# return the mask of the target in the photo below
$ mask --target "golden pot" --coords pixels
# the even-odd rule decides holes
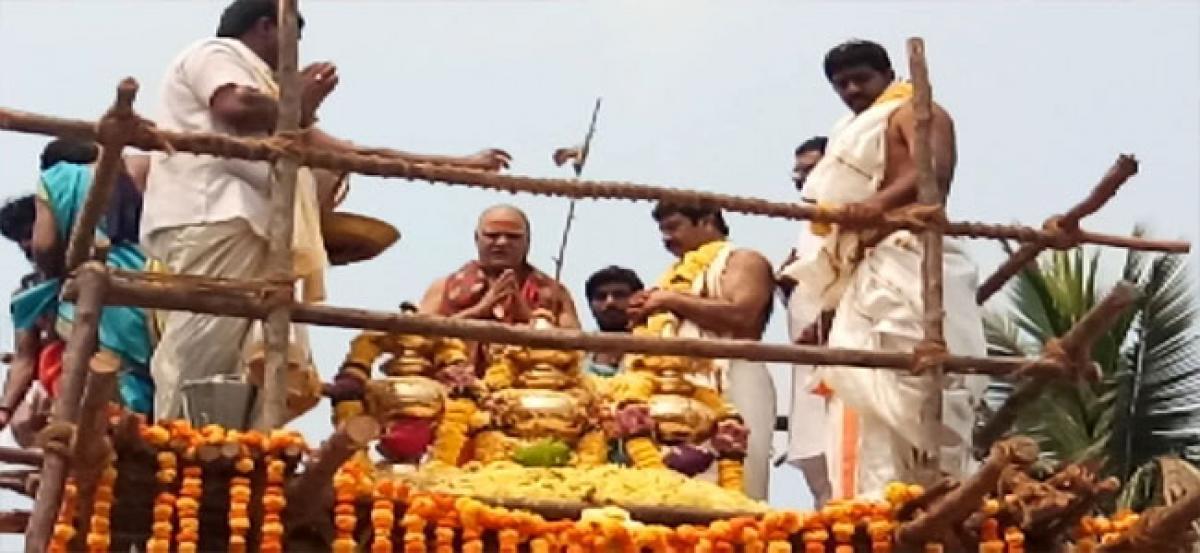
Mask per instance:
[[[393,376],[382,379],[372,380],[367,383],[365,396],[367,412],[382,421],[398,417],[433,418],[440,416],[444,407],[446,395],[444,385],[434,380],[420,376]]]
[[[552,437],[571,442],[581,435],[587,423],[587,395],[553,390],[516,388],[503,390],[496,394],[496,403],[498,412],[494,413],[498,424],[507,434],[524,439],[534,439]]]
[[[424,357],[406,354],[401,356],[392,358],[381,366],[381,371],[388,376],[419,376],[431,374],[433,366],[432,362]]]
[[[692,398],[673,394],[658,394],[651,396],[649,403],[651,416],[656,423],[656,430],[659,440],[668,443],[698,443],[708,439],[712,434],[718,414],[703,403]]]
[[[574,384],[574,378],[567,372],[547,363],[536,363],[530,368],[519,373],[516,378],[516,383],[519,387],[558,390],[568,388]]]

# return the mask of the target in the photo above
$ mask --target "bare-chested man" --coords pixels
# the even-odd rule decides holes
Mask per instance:
[[[479,256],[449,276],[436,280],[425,293],[420,306],[422,312],[457,318],[481,319],[515,323],[529,322],[533,309],[544,308],[555,313],[558,327],[577,329],[580,325],[572,298],[566,288],[527,262],[530,245],[530,226],[526,215],[518,208],[508,205],[497,205],[487,209],[480,215],[474,238]]]
[[[897,80],[886,51],[873,41],[851,41],[833,48],[825,58],[824,71],[834,89],[851,111],[832,131],[824,158],[809,174],[802,194],[822,206],[841,206],[866,218],[913,204],[917,198],[917,168],[912,156],[915,128],[911,85]],[[922,338],[921,241],[907,230],[884,235],[870,229],[833,228],[826,232],[815,227],[817,247],[804,251],[783,271],[797,284],[792,298],[792,318],[815,320],[823,311],[836,310],[828,336],[829,347],[909,352]],[[908,376],[889,370],[848,370],[825,367],[817,374],[858,416],[854,424],[835,424],[835,432],[853,432],[833,442],[858,445],[856,455],[834,454],[831,460],[856,464],[833,469],[837,497],[879,493],[888,481],[928,480],[927,455],[940,455],[942,470],[956,475],[966,470],[973,396],[981,392],[978,381],[949,378],[944,398],[944,426],[922,420],[920,411],[933,387],[927,378]],[[973,299],[977,280],[976,269],[954,241],[947,240],[944,254],[945,336],[950,352],[969,355],[985,355],[981,318]],[[948,112],[936,105],[932,109],[931,134],[934,173],[943,195],[948,194],[956,162],[954,126]]]
[[[680,206],[661,203],[653,211],[665,247],[681,260],[668,273],[684,279],[692,270],[675,271],[682,266],[694,268],[690,292],[679,292],[659,287],[636,294],[630,301],[629,312],[633,321],[641,321],[658,311],[671,311],[682,321],[680,335],[687,336],[734,338],[756,340],[761,338],[770,315],[774,281],[771,264],[758,252],[733,246],[727,239],[729,231],[720,209],[706,206]],[[770,374],[763,363],[723,359],[712,383],[737,408],[750,430],[746,467],[745,491],[753,498],[767,499],[771,440],[776,415],[775,390]]]

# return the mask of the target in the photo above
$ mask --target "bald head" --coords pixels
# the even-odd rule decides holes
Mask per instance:
[[[480,215],[477,225],[477,230],[483,227],[484,222],[489,220],[502,221],[512,221],[519,220],[524,230],[528,235],[530,228],[528,217],[521,209],[509,204],[497,204],[485,209]]]
[[[486,270],[518,269],[525,264],[529,249],[530,223],[524,212],[514,206],[503,204],[490,207],[483,211],[478,220],[475,236],[479,261]]]

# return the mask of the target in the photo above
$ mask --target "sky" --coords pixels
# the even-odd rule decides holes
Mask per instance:
[[[870,38],[888,47],[899,74],[907,76],[906,37],[924,36],[935,98],[957,121],[959,164],[949,210],[952,219],[1035,224],[1079,200],[1121,153],[1136,153],[1142,168],[1110,206],[1084,224],[1091,230],[1125,234],[1141,221],[1157,236],[1195,240],[1200,209],[1200,5],[1195,3],[905,2],[443,2],[305,0],[301,62],[333,61],[342,81],[320,113],[324,129],[355,142],[429,153],[469,153],[485,147],[505,147],[514,157],[512,173],[566,178],[570,172],[551,163],[552,150],[581,141],[595,97],[604,98],[586,177],[656,184],[789,201],[794,199],[790,176],[793,147],[812,135],[824,133],[845,110],[824,79],[820,62],[828,48],[850,38]],[[0,106],[93,120],[111,103],[117,81],[131,75],[142,85],[135,108],[152,118],[158,110],[158,90],[167,65],[188,43],[211,34],[225,1],[0,0]],[[430,281],[457,268],[474,254],[471,233],[478,212],[496,202],[514,203],[527,211],[533,223],[532,263],[551,271],[568,201],[356,176],[343,209],[385,219],[402,231],[402,240],[376,260],[331,271],[329,304],[384,309],[419,298]],[[613,263],[633,267],[649,282],[672,260],[662,247],[646,203],[581,200],[565,257],[564,279],[582,312],[582,283],[593,270]],[[44,137],[0,133],[0,198],[31,192]],[[732,240],[781,262],[795,238],[793,222],[731,215]],[[332,376],[354,331],[316,328],[313,345],[322,375]],[[807,506],[811,500],[799,472],[785,467],[774,472],[771,501],[779,506]],[[324,405],[293,424],[314,442],[329,433],[328,408]],[[14,287],[26,267],[16,248],[0,245],[0,277]],[[976,241],[967,246],[986,276],[1004,257],[996,243]],[[774,366],[781,412],[788,406],[790,370]],[[0,351],[11,348],[10,319],[0,315]],[[776,315],[765,340],[785,340],[784,320]],[[1105,257],[1117,261],[1124,253],[1111,249]]]

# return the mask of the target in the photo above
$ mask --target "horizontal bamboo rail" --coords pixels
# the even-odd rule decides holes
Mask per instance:
[[[291,305],[295,322],[326,326],[374,330],[396,333],[446,336],[482,342],[516,344],[539,348],[690,356],[694,357],[744,359],[756,361],[911,370],[921,354],[842,349],[786,344],[768,344],[750,340],[642,337],[623,333],[594,333],[557,329],[538,330],[492,322],[444,318],[435,316],[295,303]],[[135,272],[113,271],[95,262],[82,265],[79,273],[106,280],[105,300],[108,304],[171,310],[192,311],[227,316],[263,319],[272,308],[291,301],[290,295],[265,292],[217,281],[211,287],[208,280],[192,277],[184,279],[164,278]],[[950,355],[944,359],[945,371],[953,373],[1004,375],[1016,373],[1050,376],[1063,374],[1068,368],[1059,361],[1047,358],[975,357]],[[65,297],[69,299],[82,294],[82,287],[73,280],[66,285]],[[270,290],[270,283],[264,283],[264,289]]]
[[[339,171],[351,171],[367,175],[408,179],[510,192],[518,192],[582,199],[618,199],[636,201],[666,201],[688,205],[709,204],[732,212],[778,218],[894,228],[921,231],[928,225],[920,216],[888,216],[866,221],[853,218],[839,208],[825,209],[801,203],[772,202],[761,199],[622,182],[539,178],[499,174],[448,166],[421,164],[390,156],[349,152],[334,153],[310,147],[303,132],[260,139],[205,133],[186,133],[156,129],[143,119],[127,141],[130,146],[153,151],[185,152],[251,160],[274,161],[286,155],[297,157],[302,165]],[[67,137],[93,141],[99,138],[96,123],[84,120],[68,119],[0,108],[0,130]],[[1018,225],[1004,225],[975,222],[949,222],[944,225],[945,235],[974,238],[1019,240],[1023,242],[1052,241],[1058,236],[1055,232]],[[1081,231],[1079,242],[1181,254],[1190,251],[1190,243],[1184,241],[1154,240]]]

